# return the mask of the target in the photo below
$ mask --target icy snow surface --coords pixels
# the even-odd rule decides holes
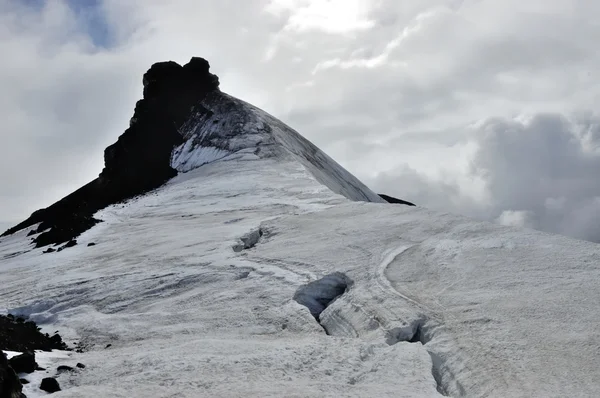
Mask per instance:
[[[231,154],[230,152],[214,147],[194,146],[194,140],[189,140],[175,149],[172,156],[172,164],[177,171],[186,172],[199,167],[203,165],[223,158]]]
[[[79,245],[59,253],[45,254],[29,245],[28,228],[0,241],[0,308],[26,315],[52,330],[59,330],[66,342],[80,341],[90,349],[82,354],[72,353],[69,361],[86,363],[85,370],[57,377],[63,389],[56,397],[376,397],[389,396],[412,397],[460,396],[529,397],[600,396],[600,331],[600,245],[537,232],[494,225],[406,206],[350,201],[319,183],[296,159],[261,156],[243,145],[239,152],[182,174],[148,195],[103,210],[95,216],[105,220],[78,238]],[[301,303],[310,303],[317,318]]]

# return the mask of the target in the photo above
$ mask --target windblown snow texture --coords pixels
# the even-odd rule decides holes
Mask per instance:
[[[335,192],[353,200],[382,202],[382,199],[315,146],[283,123],[259,109],[221,92],[217,76],[210,74],[207,60],[195,57],[183,67],[172,61],[154,64],[143,77],[144,98],[137,103],[131,125],[119,139],[105,150],[105,167],[98,178],[49,207],[35,212],[28,219],[5,232],[5,236],[35,224],[39,224],[35,232],[39,233],[33,240],[37,247],[69,241],[99,222],[92,216],[98,210],[156,188],[180,172],[185,172],[243,150],[250,151],[261,157],[293,158],[309,170],[321,182]]]
[[[58,378],[64,397],[143,397],[147,396],[274,397],[299,395],[308,397],[371,396],[535,397],[600,396],[598,359],[600,283],[600,245],[537,232],[495,225],[414,207],[350,201],[326,188],[294,159],[262,158],[244,151],[176,176],[154,192],[104,209],[93,216],[104,221],[81,235],[76,246],[52,255],[41,255],[39,249],[31,250],[26,236],[33,225],[0,241],[0,302],[9,312],[27,316],[51,334],[58,329],[66,343],[84,342],[87,352],[71,354],[70,363],[85,362],[85,372]]]

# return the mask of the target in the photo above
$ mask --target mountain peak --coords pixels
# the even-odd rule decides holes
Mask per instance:
[[[73,239],[100,221],[93,218],[96,212],[112,204],[118,203],[157,188],[176,175],[235,154],[251,155],[258,159],[269,157],[278,161],[293,162],[306,170],[320,183],[335,193],[355,201],[385,202],[373,192],[314,145],[292,129],[264,111],[219,91],[219,78],[210,72],[209,61],[199,57],[194,57],[184,66],[172,61],[154,63],[143,76],[143,98],[137,102],[129,126],[114,144],[107,147],[104,152],[105,165],[99,177],[47,208],[36,211],[26,220],[5,232],[3,236],[37,224],[33,240],[37,247],[68,242],[73,245]]]
[[[105,167],[100,176],[103,181],[126,179],[128,184],[133,182],[134,189],[139,190],[152,189],[177,173],[168,164],[174,146],[183,142],[178,130],[193,111],[197,112],[202,110],[196,105],[209,93],[218,89],[219,81],[217,76],[209,72],[209,62],[202,58],[193,57],[188,63],[182,66],[173,61],[154,63],[143,76],[143,98],[137,102],[130,126],[119,138],[117,142],[105,149]]]
[[[146,99],[170,96],[178,91],[189,91],[206,92],[219,88],[219,81],[217,76],[209,72],[210,66],[209,62],[203,58],[199,57],[192,57],[188,63],[182,66],[173,61],[166,61],[153,64],[147,72],[143,75],[144,97]]]

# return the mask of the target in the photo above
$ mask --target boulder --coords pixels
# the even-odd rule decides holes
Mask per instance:
[[[32,373],[38,368],[37,364],[35,360],[35,354],[32,352],[26,352],[24,353],[13,357],[9,360],[9,364],[16,373]]]
[[[44,391],[49,392],[47,393],[52,393],[60,391],[61,389],[58,382],[55,378],[51,377],[50,377],[42,379],[42,380],[39,388]]]

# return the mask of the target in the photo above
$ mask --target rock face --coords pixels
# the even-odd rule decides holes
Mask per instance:
[[[0,397],[5,398],[16,398],[25,397],[22,393],[22,385],[17,375],[14,370],[10,367],[7,359],[4,353],[0,351]]]
[[[178,131],[191,112],[199,114],[211,112],[198,105],[199,101],[211,91],[218,90],[219,82],[217,77],[209,72],[209,64],[205,59],[193,57],[189,63],[183,66],[171,61],[154,64],[143,76],[144,93],[142,99],[138,101],[128,129],[118,138],[117,142],[107,147],[104,154],[105,166],[99,177],[47,208],[36,211],[28,219],[5,232],[2,236],[10,234],[40,222],[37,232],[42,233],[33,239],[37,247],[68,242],[100,221],[93,218],[95,212],[109,205],[120,202],[158,187],[178,173],[170,165],[171,152],[175,146],[182,143],[182,138]]]
[[[201,58],[194,58],[183,67],[173,61],[156,63],[143,75],[144,98],[137,102],[130,126],[116,143],[106,148],[104,155],[105,167],[100,176],[101,182],[116,184],[120,192],[117,196],[131,196],[157,187],[176,174],[175,170],[170,167],[170,156],[174,147],[182,143],[182,138],[178,130],[190,115],[192,108],[197,111],[197,103],[209,92],[218,89],[219,84],[217,76],[210,74],[208,62]]]

